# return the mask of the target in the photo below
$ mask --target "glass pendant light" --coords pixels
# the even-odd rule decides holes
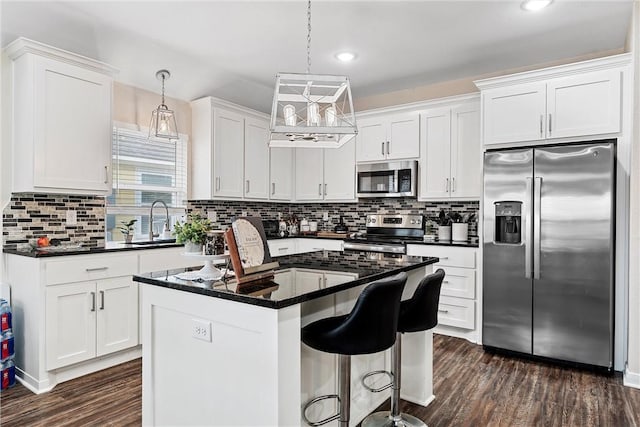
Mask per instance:
[[[310,53],[311,37],[311,1],[309,0],[307,10],[307,73],[279,73],[276,77],[276,84],[272,108],[270,127],[271,133],[269,147],[275,147],[339,148],[358,134],[349,80],[346,76],[311,74],[311,57]]]
[[[167,70],[158,70],[155,77],[162,81],[162,99],[161,103],[152,113],[151,123],[149,129],[149,137],[153,137],[169,139],[179,139],[177,128],[174,111],[169,109],[165,104],[165,80],[170,77],[170,72]]]

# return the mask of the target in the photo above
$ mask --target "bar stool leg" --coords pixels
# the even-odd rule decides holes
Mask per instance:
[[[351,373],[351,356],[340,354],[339,357],[339,367],[338,371],[339,379],[339,387],[338,391],[340,404],[339,415],[340,413],[339,424],[340,427],[349,427],[350,415],[350,395]]]
[[[376,412],[366,417],[362,422],[362,427],[427,427],[425,423],[419,419],[408,414],[400,413],[399,405],[400,401],[401,377],[401,363],[402,341],[402,334],[398,332],[396,336],[396,340],[391,352],[391,362],[393,377],[391,401],[391,411]]]

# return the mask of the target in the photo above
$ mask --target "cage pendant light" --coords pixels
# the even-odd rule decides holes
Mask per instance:
[[[149,137],[153,137],[169,139],[179,139],[178,134],[174,111],[173,110],[169,110],[165,103],[165,80],[170,77],[170,72],[167,70],[158,70],[155,77],[162,81],[162,99],[161,103],[152,113],[151,123],[149,129]]]
[[[293,73],[277,73],[276,84],[272,107],[270,127],[271,133],[269,147],[339,148],[358,134],[349,81],[347,76],[311,74],[311,57],[310,53],[311,35],[311,1],[309,0],[307,10],[307,74]]]

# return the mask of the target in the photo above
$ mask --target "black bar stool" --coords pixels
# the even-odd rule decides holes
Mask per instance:
[[[366,374],[363,378],[363,385],[371,391],[378,392],[392,387],[391,406],[391,411],[377,412],[366,417],[362,423],[362,427],[396,426],[417,427],[426,427],[425,423],[417,418],[400,412],[399,408],[401,381],[401,355],[402,333],[425,331],[434,328],[437,324],[437,318],[440,290],[445,274],[444,270],[438,269],[437,271],[423,278],[416,289],[412,298],[401,302],[396,341],[391,352],[392,382],[384,387],[374,389],[365,384],[365,380],[372,375],[383,373],[389,374],[385,371],[376,371]]]
[[[368,354],[379,352],[388,349],[395,343],[401,297],[407,278],[406,272],[391,277],[380,279],[368,285],[359,296],[353,309],[349,314],[319,320],[301,328],[301,338],[304,343],[317,350],[340,355],[338,372],[339,382],[338,395],[325,395],[310,400],[303,408],[303,418],[310,426],[319,426],[338,419],[340,427],[348,427],[350,416],[350,395],[351,355]],[[309,421],[305,413],[311,405],[320,401],[337,397],[339,405],[338,413],[320,421]]]

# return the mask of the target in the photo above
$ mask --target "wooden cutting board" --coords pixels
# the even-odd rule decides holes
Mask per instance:
[[[333,232],[325,231],[320,231],[317,233],[317,237],[337,238],[342,239],[346,238],[348,237],[348,233],[342,234]]]

